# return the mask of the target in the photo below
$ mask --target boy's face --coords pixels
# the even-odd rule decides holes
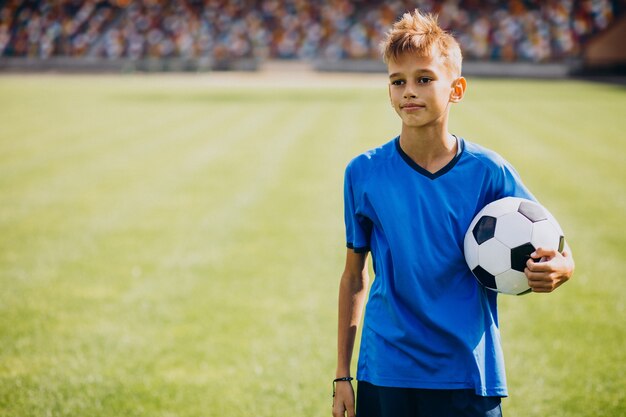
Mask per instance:
[[[411,54],[403,54],[395,60],[389,61],[388,65],[389,81],[389,94],[392,105],[406,127],[424,127],[440,123],[445,127],[450,103],[458,102],[462,98],[465,87],[465,80],[461,77],[455,77],[444,63],[444,59],[438,54],[422,57]]]

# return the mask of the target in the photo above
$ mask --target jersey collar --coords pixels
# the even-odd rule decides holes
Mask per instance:
[[[463,138],[457,137],[456,135],[452,135],[457,139],[457,152],[454,158],[446,165],[439,170],[434,173],[432,173],[422,167],[413,161],[402,149],[400,145],[400,136],[397,136],[394,140],[396,148],[398,152],[402,158],[409,166],[420,174],[432,180],[433,180],[443,175],[452,169],[456,164],[460,158],[465,147]]]

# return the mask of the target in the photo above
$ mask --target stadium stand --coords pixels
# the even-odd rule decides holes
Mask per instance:
[[[61,0],[27,1],[9,0],[0,3],[0,57],[19,57],[41,60],[48,60],[71,57],[99,60],[153,61],[167,59],[205,62],[214,69],[221,64],[240,60],[295,59],[331,62],[347,60],[379,60],[378,45],[388,27],[404,12],[416,8],[438,14],[443,27],[455,34],[460,41],[466,60],[503,62],[556,63],[580,58],[586,41],[594,35],[607,29],[619,14],[626,8],[624,0],[526,0],[484,1],[472,0],[418,1],[325,0],[313,2],[302,0],[198,0],[174,1],[152,0]]]

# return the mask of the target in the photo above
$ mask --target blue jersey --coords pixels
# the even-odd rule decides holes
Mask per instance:
[[[371,251],[375,273],[365,314],[358,365],[357,378],[380,386],[434,389],[473,389],[480,396],[506,396],[507,392],[496,305],[497,294],[480,286],[466,264],[463,252],[464,235],[474,216],[488,203],[507,195],[535,199],[522,183],[516,171],[499,155],[476,144],[458,138],[459,152],[449,164],[433,175],[413,162],[401,149],[398,137],[382,146],[358,156],[349,163],[345,175],[345,215],[347,246],[358,252]]]

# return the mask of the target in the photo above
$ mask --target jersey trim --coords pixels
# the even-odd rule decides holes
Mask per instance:
[[[464,140],[453,135],[457,140],[458,147],[457,152],[454,158],[445,166],[436,172],[432,173],[420,166],[411,159],[402,149],[400,145],[400,135],[394,140],[396,148],[403,160],[412,168],[420,174],[432,180],[433,180],[443,175],[451,170],[456,164],[459,160],[462,154],[465,147]]]
[[[348,242],[346,246],[347,246],[348,249],[350,249],[354,250],[355,253],[366,253],[370,251],[371,250],[369,246],[359,247],[354,247],[354,245],[353,244]]]

